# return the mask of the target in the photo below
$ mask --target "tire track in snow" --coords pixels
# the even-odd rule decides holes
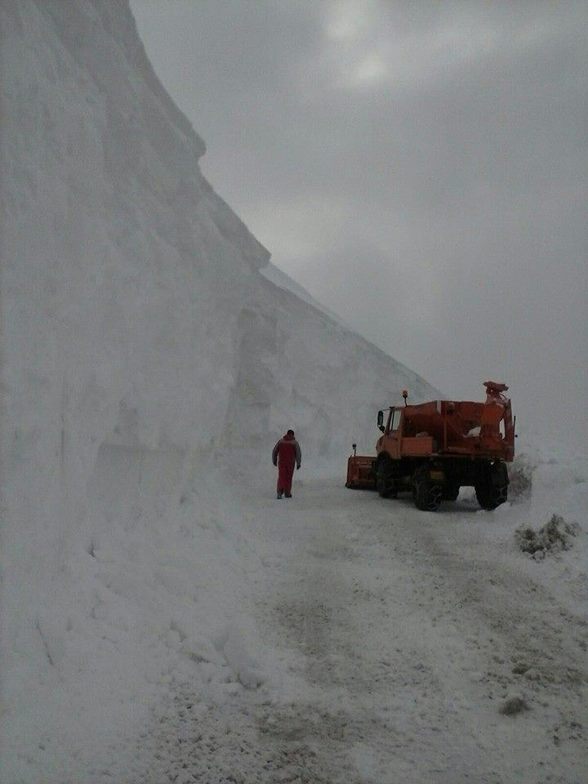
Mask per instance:
[[[441,781],[445,769],[448,781],[469,780],[469,773],[462,779],[456,774],[451,752],[435,737],[447,721],[447,708],[433,662],[427,660],[411,627],[404,629],[408,605],[397,598],[406,594],[405,571],[375,537],[371,550],[362,543],[366,521],[365,513],[349,511],[349,495],[342,497],[336,490],[327,500],[328,511],[324,513],[317,495],[313,495],[310,509],[289,522],[298,527],[300,538],[289,560],[290,575],[284,579],[283,600],[277,602],[277,616],[285,628],[286,642],[297,644],[305,656],[304,677],[314,686],[314,705],[333,714],[335,706],[341,706],[345,728],[344,746],[340,748],[328,737],[312,737],[321,749],[321,762],[326,770],[339,755],[344,754],[344,772],[331,771],[332,781],[348,781],[351,770],[356,770],[357,781],[422,781],[433,774]],[[442,702],[432,718],[430,691]],[[323,628],[316,633],[316,618],[322,618]],[[308,705],[299,704],[300,712],[311,710]],[[284,637],[283,630],[278,631],[276,644]],[[499,777],[491,775],[485,781],[500,781]],[[460,769],[469,768],[469,763],[461,761]],[[359,509],[363,511],[366,501],[359,501]],[[301,522],[301,516],[308,516],[308,522]],[[348,546],[355,536],[354,548]],[[298,597],[293,606],[292,596]]]
[[[516,769],[536,781],[580,781],[587,760],[570,747],[563,753],[554,748],[553,732],[565,725],[571,744],[583,741],[582,712],[586,705],[581,685],[585,679],[585,664],[569,646],[562,655],[561,677],[551,679],[555,688],[546,702],[544,693],[534,697],[535,683],[527,690],[533,712],[513,720],[499,715],[499,702],[522,687],[516,671],[524,641],[534,637],[543,625],[554,630],[542,636],[544,659],[557,662],[562,638],[573,641],[577,626],[561,607],[555,616],[566,619],[562,630],[559,621],[543,623],[555,600],[501,563],[484,562],[468,545],[475,527],[454,542],[454,550],[444,551],[441,525],[455,526],[455,514],[424,515],[402,504],[387,503],[374,496],[350,494],[333,488],[328,501],[331,511],[325,514],[315,495],[316,532],[311,546],[301,550],[294,570],[307,563],[305,576],[284,588],[285,597],[291,596],[298,582],[308,586],[306,607],[310,617],[316,617],[318,595],[311,576],[314,569],[323,576],[322,608],[326,601],[332,612],[322,610],[328,631],[321,634],[339,654],[336,667],[325,657],[317,657],[302,635],[302,649],[308,657],[307,675],[317,687],[344,688],[357,717],[362,701],[353,695],[358,689],[369,698],[371,684],[383,684],[380,700],[373,700],[371,716],[386,716],[386,707],[392,706],[395,722],[388,721],[384,738],[372,729],[369,745],[372,765],[360,772],[365,780],[395,781],[394,775],[408,775],[391,737],[405,730],[403,751],[413,766],[406,781],[508,781]],[[390,663],[386,673],[376,661],[377,650],[385,651]],[[341,590],[341,574],[356,582],[355,592]],[[327,576],[334,568],[339,578],[334,590],[327,586]],[[390,646],[390,634],[378,634],[378,624],[394,633],[395,647]],[[496,603],[496,593],[502,591],[511,603]],[[346,626],[346,633],[333,627],[340,623]],[[332,611],[343,603],[347,612]],[[354,548],[342,543],[354,538]],[[319,670],[323,680],[312,677]],[[530,650],[541,650],[537,642]]]

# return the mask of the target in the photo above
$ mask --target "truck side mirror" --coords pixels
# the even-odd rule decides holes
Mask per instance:
[[[383,411],[379,410],[377,416],[377,424],[378,428],[381,432],[385,432],[385,428],[383,424],[384,418],[384,416]]]

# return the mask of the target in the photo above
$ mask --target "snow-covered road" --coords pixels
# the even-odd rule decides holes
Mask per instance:
[[[263,567],[253,577],[257,595],[223,651],[249,688],[215,675],[219,670],[207,661],[199,665],[212,673],[206,695],[196,691],[188,680],[177,685],[175,698],[159,712],[153,748],[157,756],[149,771],[148,782],[274,782],[412,784],[585,782],[588,778],[586,694],[587,666],[587,627],[574,602],[566,602],[533,576],[545,565],[528,561],[490,531],[498,513],[481,513],[465,499],[434,514],[420,513],[407,500],[385,501],[373,493],[350,491],[333,481],[295,484],[295,498],[281,501],[251,492],[243,501]],[[500,712],[506,701],[517,696],[524,701],[524,709],[512,716]]]

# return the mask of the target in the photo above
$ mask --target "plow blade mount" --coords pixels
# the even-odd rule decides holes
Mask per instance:
[[[348,458],[346,487],[360,489],[376,489],[375,464],[375,458],[370,456],[359,456],[355,455]]]

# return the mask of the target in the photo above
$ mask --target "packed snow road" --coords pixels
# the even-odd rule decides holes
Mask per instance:
[[[242,682],[211,683],[208,695],[196,694],[189,682],[179,685],[174,699],[159,716],[150,782],[264,783],[301,782],[316,784],[459,784],[463,782],[506,784],[511,782],[579,784],[588,780],[586,693],[586,620],[537,581],[513,551],[487,534],[497,513],[480,513],[466,499],[435,514],[417,512],[408,500],[384,501],[377,494],[346,490],[338,482],[297,484],[291,501],[251,495],[243,500],[264,568],[254,575],[257,596],[233,644],[223,650]]]

